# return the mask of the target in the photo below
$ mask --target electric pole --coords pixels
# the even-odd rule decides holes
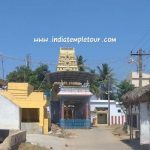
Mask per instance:
[[[131,56],[138,56],[138,66],[139,80],[139,88],[142,88],[142,72],[143,68],[142,70],[143,66],[142,57],[144,55],[150,55],[150,54],[143,53],[142,49],[138,49],[140,50],[136,53],[132,53],[132,50],[131,52]]]
[[[2,60],[2,73],[3,81],[5,79],[4,70],[4,63],[3,56],[1,62]]]
[[[110,76],[108,76],[108,126],[110,126]]]
[[[31,68],[31,55],[29,54],[27,54],[25,59],[26,67]]]
[[[138,53],[132,53],[132,50],[131,52],[131,56],[138,56],[138,66],[139,80],[139,88],[142,88],[142,78],[143,64],[142,57],[145,56],[150,56],[150,53],[146,53],[142,51],[144,50],[140,49],[136,52]]]
[[[0,55],[1,62],[2,68],[2,78],[4,81],[5,76],[4,71],[4,59],[3,55]]]

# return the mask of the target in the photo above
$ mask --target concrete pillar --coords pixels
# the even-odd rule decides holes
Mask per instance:
[[[41,108],[39,108],[39,122],[40,126],[43,126],[44,116],[44,110],[41,106]]]
[[[86,105],[86,119],[89,119],[89,102],[87,100]]]
[[[122,125],[124,125],[124,116],[122,116]]]
[[[117,125],[117,116],[115,116],[115,125]]]
[[[44,134],[48,134],[48,119],[44,119],[43,132]]]
[[[61,100],[61,119],[64,119],[64,102],[65,101]]]
[[[113,125],[114,124],[113,120],[113,116],[111,116],[111,124]]]
[[[118,116],[118,123],[120,126],[120,116]]]

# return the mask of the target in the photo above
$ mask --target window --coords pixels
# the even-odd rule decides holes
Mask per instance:
[[[121,113],[121,111],[122,110],[118,109],[118,113]]]
[[[22,122],[39,122],[39,109],[37,108],[22,108]]]

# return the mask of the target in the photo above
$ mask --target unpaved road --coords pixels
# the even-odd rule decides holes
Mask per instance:
[[[105,127],[97,127],[99,128],[95,128],[88,130],[76,130],[76,134],[80,135],[77,137],[79,138],[71,139],[69,142],[69,150],[132,150],[132,148],[124,143],[120,141],[119,137],[114,136],[111,131],[111,130]]]
[[[41,146],[44,146],[48,148],[53,147],[53,150],[133,150],[131,147],[124,143],[120,141],[119,137],[114,136],[109,128],[105,127],[96,127],[98,128],[86,129],[81,129],[67,130],[73,132],[74,132],[77,136],[73,138],[67,139],[60,138],[52,136],[44,135],[39,135],[31,134],[27,136],[27,141],[33,143],[33,144],[37,144]],[[66,143],[69,146],[65,146]]]

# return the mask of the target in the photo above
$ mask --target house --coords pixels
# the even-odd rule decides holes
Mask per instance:
[[[90,100],[90,105],[91,119],[91,123],[95,125],[106,124],[108,124],[108,100],[105,100],[97,99],[96,96],[92,96]],[[123,111],[123,109],[116,101],[112,100],[110,100],[110,125],[124,125],[125,121],[126,121],[125,114]]]
[[[132,111],[134,107],[133,106],[139,105],[140,109],[139,110],[140,118],[139,116],[140,122],[140,143],[141,145],[145,145],[150,144],[150,85],[148,85],[141,88],[135,88],[134,90],[129,92],[124,95],[123,95],[122,99],[126,107],[130,118],[129,120],[130,128],[132,128],[133,119],[132,115]],[[131,131],[132,133],[132,130]]]
[[[20,111],[19,106],[14,103],[10,100],[5,97],[0,95],[0,129],[10,129],[8,130],[15,129],[20,129]]]
[[[134,129],[138,129],[139,131],[140,127],[140,122],[139,117],[140,119],[139,112],[139,105],[137,104],[132,106],[132,110],[133,124],[132,124]],[[128,77],[128,81],[136,87],[136,88],[139,87],[139,73],[137,72],[131,72]],[[142,85],[143,87],[150,84],[150,74],[146,73],[142,73]],[[127,112],[127,118],[129,118],[129,114],[128,113],[130,112]]]
[[[139,87],[139,73],[137,72],[131,72],[129,75],[128,79],[130,83],[134,85],[135,87]],[[146,86],[146,85],[150,84],[150,74],[146,73],[142,73],[142,86]]]
[[[35,91],[34,92],[34,87],[27,83],[8,83],[8,85],[7,90],[2,90],[0,91],[1,101],[10,104],[5,106],[6,108],[5,110],[1,110],[3,115],[7,108],[10,112],[14,109],[14,111],[11,115],[10,113],[8,114],[7,112],[8,117],[5,119],[8,120],[3,123],[8,122],[12,123],[11,122],[11,117],[13,118],[12,114],[15,113],[16,118],[19,117],[19,127],[21,130],[25,130],[31,133],[35,132],[36,133],[42,133],[47,134],[48,132],[48,125],[47,108],[46,110],[47,102],[46,97],[45,97],[43,92]],[[10,108],[14,107],[13,108],[13,109]],[[19,107],[19,111],[18,109]],[[1,121],[1,117],[0,119]]]

